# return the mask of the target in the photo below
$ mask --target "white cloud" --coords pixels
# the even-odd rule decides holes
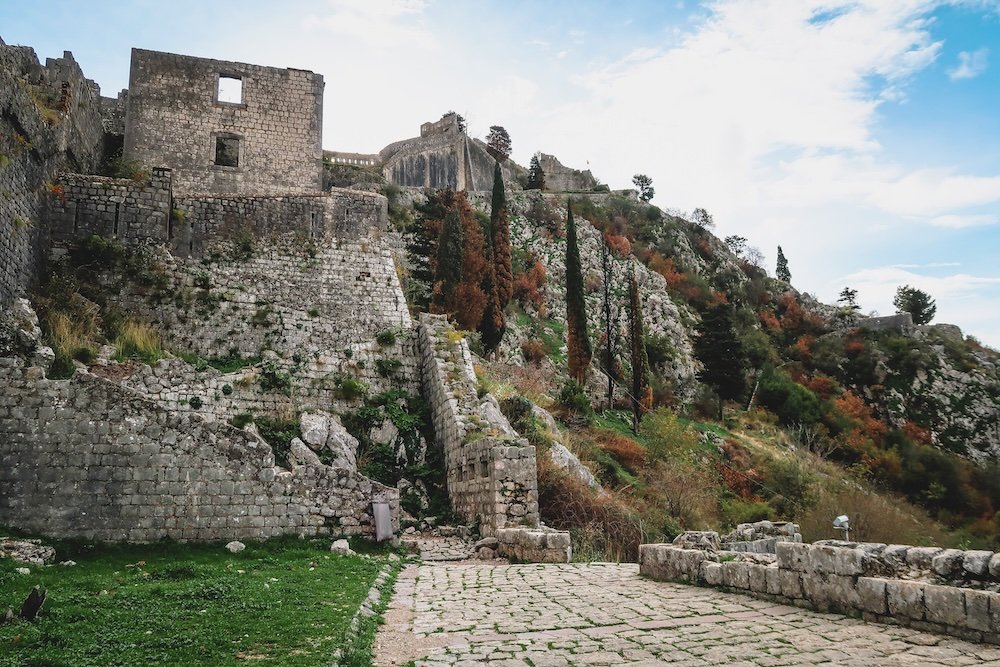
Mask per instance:
[[[993,225],[1000,221],[997,215],[985,214],[974,214],[964,215],[951,214],[934,217],[930,220],[930,224],[937,226],[958,229],[988,225]]]
[[[429,28],[418,19],[428,6],[427,0],[326,0],[327,9],[321,9],[305,18],[304,24],[307,29],[317,29],[371,46],[379,46],[389,43],[397,46],[416,46],[426,48],[432,47],[435,41]]]
[[[973,78],[984,72],[987,69],[988,63],[989,48],[981,48],[975,51],[963,51],[958,54],[959,62],[957,66],[952,69],[948,70],[948,76],[952,81]]]

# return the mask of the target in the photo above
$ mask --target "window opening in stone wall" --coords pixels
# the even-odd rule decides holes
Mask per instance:
[[[218,166],[231,167],[239,167],[239,138],[228,136],[216,136],[215,160],[214,164]]]
[[[237,76],[220,74],[218,80],[217,101],[227,103],[238,104],[242,104],[242,79]]]
[[[119,234],[120,208],[120,203],[116,201],[115,208],[115,213],[113,231],[113,235],[117,237]]]
[[[74,215],[73,226],[74,236],[79,230],[79,205],[75,203],[74,206]]]

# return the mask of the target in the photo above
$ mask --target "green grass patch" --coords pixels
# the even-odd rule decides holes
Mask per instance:
[[[58,558],[76,560],[77,566],[31,567],[31,575],[20,575],[14,570],[22,565],[0,559],[0,606],[17,606],[35,583],[47,588],[49,597],[37,622],[0,626],[0,667],[42,666],[225,665],[246,664],[296,666],[328,665],[384,559],[329,554],[329,539],[306,540],[283,538],[259,544],[250,543],[241,554],[230,554],[220,545],[185,545],[169,542],[139,546],[61,546]]]

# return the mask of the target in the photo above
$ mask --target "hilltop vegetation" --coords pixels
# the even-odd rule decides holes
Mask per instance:
[[[837,513],[851,513],[858,539],[915,543],[994,544],[1000,534],[1000,485],[995,480],[1000,379],[997,353],[944,327],[870,331],[851,305],[827,306],[767,273],[756,250],[742,237],[716,238],[711,231],[711,215],[699,210],[693,222],[623,194],[575,195],[571,205],[577,222],[589,338],[595,351],[584,388],[567,381],[566,274],[567,197],[527,191],[509,196],[514,283],[503,342],[483,366],[484,381],[501,382],[496,391],[508,398],[524,397],[560,416],[561,431],[533,439],[544,450],[551,441],[561,442],[592,468],[608,492],[601,496],[539,457],[543,518],[553,526],[577,530],[604,552],[629,557],[640,539],[667,539],[682,529],[728,526],[762,518],[799,520],[808,538],[834,537],[828,523]],[[419,204],[412,209],[395,200],[391,214],[408,242],[404,283],[414,311],[433,306],[426,297],[442,287],[436,245],[450,208]],[[641,289],[652,398],[637,432],[625,412],[632,408],[627,276],[633,270]],[[487,238],[488,199],[452,196],[471,238]],[[457,299],[445,311],[476,340],[482,305],[475,299]],[[464,266],[488,265],[488,254],[465,245]],[[717,359],[720,341],[726,341],[729,357]],[[724,388],[719,377],[739,380]],[[440,191],[427,201],[441,203]],[[716,342],[699,347],[699,338]]]

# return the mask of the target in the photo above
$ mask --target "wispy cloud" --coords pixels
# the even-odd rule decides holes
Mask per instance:
[[[987,68],[988,62],[989,49],[984,47],[974,51],[963,51],[958,54],[959,62],[957,66],[947,71],[949,77],[952,81],[973,78],[984,72]]]
[[[431,30],[419,19],[429,5],[428,0],[367,0],[360,2],[353,0],[326,0],[327,9],[321,9],[303,19],[306,29],[319,29],[370,45],[393,44],[398,47],[406,46],[432,47],[435,43]]]

